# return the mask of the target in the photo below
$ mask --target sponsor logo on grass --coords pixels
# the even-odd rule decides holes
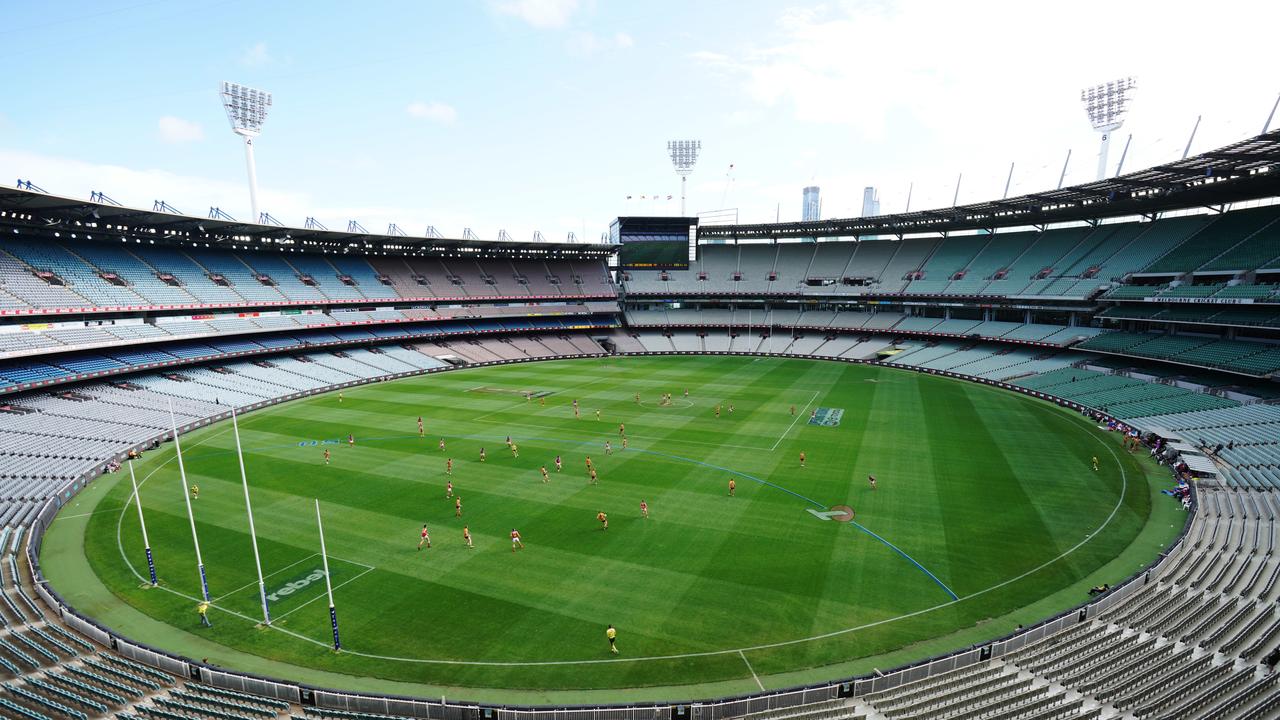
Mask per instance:
[[[809,424],[813,425],[834,427],[839,425],[843,414],[844,410],[840,408],[818,408],[814,414],[809,418]]]
[[[269,602],[276,602],[282,598],[286,598],[299,592],[324,579],[324,571],[319,568],[313,568],[297,575],[293,578],[269,592],[267,598]]]

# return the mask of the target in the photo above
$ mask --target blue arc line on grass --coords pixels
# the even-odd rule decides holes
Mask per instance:
[[[945,591],[950,596],[953,601],[958,601],[960,598],[944,583],[939,578],[917,561],[902,550],[881,536],[855,521],[851,521],[850,524],[879,541],[900,555],[927,575]]]
[[[822,509],[827,509],[828,505],[809,497],[771,482],[743,472],[686,457],[640,448],[632,448],[636,452],[657,456],[690,463],[733,474],[790,495]],[[933,573],[903,550],[875,532],[855,521],[849,523],[895,552],[922,572],[932,580],[954,601],[960,600],[958,595]],[[527,440],[547,442],[571,442],[581,445],[597,443],[599,439],[583,440],[566,440],[566,438],[550,438],[534,436],[527,436]],[[414,439],[417,435],[366,437],[365,442],[391,440]],[[492,436],[486,435],[441,436],[447,438],[457,440],[487,439]],[[287,448],[298,447],[298,442],[276,446],[266,446],[272,448]],[[227,450],[208,453],[209,455],[222,454],[234,451]]]
[[[733,474],[781,491],[821,508],[826,509],[828,506],[811,498],[776,484],[740,471],[735,470],[697,460],[655,451],[640,449],[640,452],[688,462]],[[958,596],[942,581],[934,574],[900,548],[875,532],[856,522],[850,522],[858,529],[877,540],[901,556],[925,574],[944,590],[953,601],[959,600]]]

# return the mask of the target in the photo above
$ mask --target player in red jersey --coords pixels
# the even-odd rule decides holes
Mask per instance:
[[[557,472],[560,472],[562,468],[562,459],[560,455],[557,455],[555,459],[555,467]]]
[[[640,508],[642,515],[643,519],[649,519],[649,509],[646,501],[642,500],[640,503]]]
[[[329,466],[330,463],[330,450],[326,448],[324,451],[324,463]]]
[[[612,453],[612,446],[610,441],[606,440],[604,445],[604,449],[606,456],[610,456]]]
[[[427,525],[424,524],[421,531],[421,536],[417,548],[420,551],[425,543],[428,549],[432,548]]]
[[[451,481],[448,481],[446,485],[446,498],[449,499],[453,497],[453,486]]]
[[[524,549],[520,534],[517,530],[513,528],[510,534],[512,545],[512,551],[513,553],[518,549]]]
[[[439,451],[444,452],[446,448],[446,444],[444,438],[439,439],[438,447]]]
[[[355,443],[354,436],[351,434],[348,435],[348,440],[349,446],[353,447]]]
[[[448,458],[446,464],[446,474],[451,476],[452,472],[453,461],[452,458]]]

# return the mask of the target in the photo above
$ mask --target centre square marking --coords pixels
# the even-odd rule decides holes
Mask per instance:
[[[821,407],[816,409],[809,419],[808,424],[812,425],[832,427],[839,426],[841,420],[844,412],[844,408],[823,408]]]

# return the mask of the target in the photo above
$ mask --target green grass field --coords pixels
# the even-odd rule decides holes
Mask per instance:
[[[147,568],[126,472],[99,481],[65,510],[47,536],[41,562],[53,586],[74,605],[142,641],[270,674],[321,682],[300,668],[406,683],[396,688],[599,690],[656,686],[744,691],[833,675],[897,651],[919,656],[1001,633],[1084,600],[1085,583],[1104,571],[1111,582],[1130,574],[1176,531],[1172,514],[1151,522],[1155,474],[1085,419],[1042,402],[983,386],[887,368],[772,358],[674,357],[563,361],[467,370],[363,387],[252,412],[240,425],[274,627],[255,627],[261,614],[233,437],[228,422],[183,436],[186,474],[201,490],[194,510],[214,606],[211,629],[198,627],[199,578],[172,444],[149,454],[135,466],[162,588],[142,588]],[[344,652],[333,654],[313,503],[321,502]],[[843,410],[838,426],[810,424],[809,413],[818,408]],[[819,514],[841,504],[857,511],[854,523],[823,519]],[[447,457],[464,517],[445,496]],[[604,636],[609,622],[618,627],[620,655],[611,656]],[[423,523],[429,525],[433,548],[415,550]],[[518,527],[526,548],[513,553],[507,533]],[[599,485],[587,482],[585,456],[599,469]],[[525,401],[520,391],[545,392],[545,404]],[[476,548],[463,545],[462,524],[470,525]],[[625,423],[629,448],[620,450],[618,423]],[[663,391],[676,394],[670,408],[657,403]],[[505,447],[508,434],[520,446],[517,459]],[[426,438],[416,436],[418,415],[426,421]],[[600,510],[610,517],[606,532],[595,519]],[[271,661],[256,666],[237,651]]]

